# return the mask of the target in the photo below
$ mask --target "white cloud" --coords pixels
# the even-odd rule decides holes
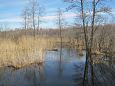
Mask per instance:
[[[54,15],[49,16],[51,15],[42,17],[43,20],[55,20],[57,17]]]
[[[49,21],[53,20],[56,20],[57,18],[57,16],[55,15],[48,15],[50,16],[45,16],[41,18],[45,20],[51,20]],[[64,13],[63,16],[65,19],[70,18],[72,18],[76,16],[76,14],[74,13]]]
[[[13,23],[11,22],[15,23],[22,22],[24,20],[20,17],[14,16],[16,17],[11,18],[13,17],[8,18],[0,19],[0,22],[4,22]],[[47,21],[53,21],[57,19],[57,16],[55,15],[47,15],[49,16],[44,16],[40,19]],[[66,13],[63,15],[65,19],[67,19],[75,17],[77,15],[74,13]]]
[[[73,13],[68,13],[64,14],[65,19],[66,18],[69,18],[77,16],[77,14]]]
[[[15,23],[22,22],[22,18],[18,17],[13,17],[15,18],[8,18],[0,19],[0,22],[4,22],[11,23]]]

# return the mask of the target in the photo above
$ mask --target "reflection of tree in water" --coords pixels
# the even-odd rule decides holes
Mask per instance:
[[[62,47],[60,48],[60,52],[59,65],[59,76],[62,76],[63,74],[63,66],[62,61],[63,63],[62,54]]]
[[[83,66],[84,68],[83,64],[78,64],[80,65],[74,65],[75,67],[74,71],[75,69],[75,74],[74,72],[73,77],[74,85],[77,86],[82,86],[83,84],[82,85],[83,81],[83,72],[82,71],[84,70]]]
[[[33,82],[34,80],[34,85],[32,86],[40,86],[41,82],[41,81],[45,80],[44,69],[43,64],[37,66],[37,70],[34,71],[34,79]],[[38,78],[38,79],[37,80],[37,78]]]
[[[46,79],[45,78],[43,66],[43,64],[39,65],[36,64],[33,66],[32,67],[30,70],[26,70],[25,77],[26,80],[31,81],[32,81],[32,86],[40,86],[42,80]]]
[[[45,64],[41,64],[40,66],[39,64],[39,72],[40,80],[45,80],[46,79],[44,71],[44,66],[43,65]]]
[[[94,72],[95,70],[94,75],[95,73],[94,78],[94,82],[95,86],[114,86],[115,84],[114,80],[115,82],[115,71],[108,66],[102,63],[97,63],[99,64],[94,64]],[[80,64],[82,65],[75,65],[75,71],[76,71],[74,75],[73,76],[73,80],[75,84],[75,86],[83,86],[83,72],[82,71],[84,70],[84,66],[83,65],[85,64]],[[89,72],[88,76],[89,76],[88,80],[85,84],[85,86],[92,86],[91,81],[91,76]],[[91,69],[88,70],[91,71]]]

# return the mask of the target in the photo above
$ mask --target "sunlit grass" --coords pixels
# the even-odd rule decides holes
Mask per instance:
[[[42,38],[26,37],[23,37],[19,38],[16,42],[11,40],[1,39],[0,46],[0,66],[9,66],[7,65],[19,66],[19,67],[24,65],[27,64],[33,63],[36,62],[38,63],[43,61],[43,56],[45,52],[45,50],[50,49],[57,46],[55,46],[55,45],[58,40],[59,42],[59,39],[58,38],[54,40],[54,38]]]

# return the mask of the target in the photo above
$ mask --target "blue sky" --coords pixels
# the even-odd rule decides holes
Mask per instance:
[[[22,22],[21,15],[22,11],[28,2],[30,0],[0,0],[0,25],[4,25],[11,28],[22,27]],[[45,23],[42,23],[41,26],[44,27],[54,27],[56,26],[55,22],[55,18],[56,12],[58,8],[65,9],[68,5],[67,3],[63,3],[63,0],[39,0],[39,2],[41,5],[45,7],[46,15],[45,14],[43,18],[45,21]],[[73,23],[72,21],[75,16],[75,14],[71,12],[67,12],[69,13],[65,13],[67,20],[67,21],[71,21],[69,22]],[[108,2],[107,5],[111,7],[112,7],[114,15],[115,13],[115,0],[112,0]]]

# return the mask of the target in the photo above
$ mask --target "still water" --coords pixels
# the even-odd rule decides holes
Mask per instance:
[[[15,70],[11,68],[0,68],[0,86],[75,86],[75,85],[80,83],[80,76],[82,79],[84,66],[85,58],[85,51],[83,56],[79,56],[75,50],[66,49],[62,49],[61,59],[60,56],[60,50],[56,51],[48,51],[45,53],[44,60],[45,62],[41,65],[34,64],[20,69],[19,70]]]

